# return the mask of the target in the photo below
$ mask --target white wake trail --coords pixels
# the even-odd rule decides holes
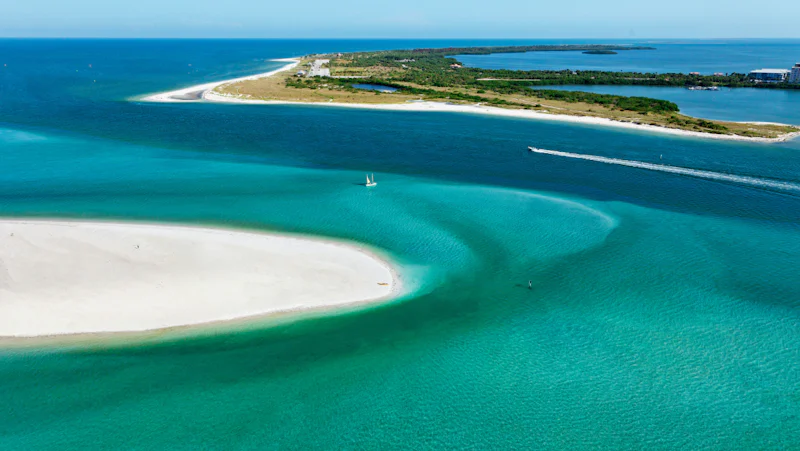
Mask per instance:
[[[572,153],[552,150],[530,148],[531,152],[569,158],[580,159],[604,163],[658,171],[716,180],[745,184],[757,187],[774,189],[786,191],[800,192],[800,184],[759,178],[747,176],[737,175],[694,169],[658,164],[632,160],[628,160],[583,154]]]

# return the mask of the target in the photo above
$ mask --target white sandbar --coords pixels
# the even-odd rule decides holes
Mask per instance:
[[[326,241],[220,229],[138,224],[17,220],[0,220],[0,337],[25,337],[86,333],[142,331],[228,320],[285,311],[338,306],[385,298],[391,294],[395,286],[394,273],[387,263],[354,246]]]
[[[150,102],[162,102],[170,103],[192,101],[203,101],[204,95],[220,85],[234,83],[249,80],[255,80],[268,77],[280,72],[292,69],[300,62],[298,59],[290,58],[283,58],[281,59],[273,59],[272,61],[290,63],[272,71],[238,78],[206,83],[172,91],[154,94],[145,97],[139,100]],[[188,100],[182,97],[196,95],[197,98]]]

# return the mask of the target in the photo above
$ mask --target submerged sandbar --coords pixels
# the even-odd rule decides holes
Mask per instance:
[[[1,220],[0,225],[0,337],[28,337],[70,334],[143,331],[215,322],[288,311],[346,305],[389,297],[395,286],[393,271],[387,263],[363,250],[348,244],[251,232],[195,227],[113,223],[17,220]]]

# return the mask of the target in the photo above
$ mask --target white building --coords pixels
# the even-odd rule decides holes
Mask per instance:
[[[326,59],[317,59],[310,63],[311,67],[308,73],[308,77],[330,77],[330,68],[324,68],[323,65],[329,64],[330,60]]]
[[[792,83],[800,83],[800,63],[796,63],[792,69],[791,70],[789,77],[789,82]]]
[[[751,80],[758,82],[769,82],[774,83],[786,81],[791,71],[786,69],[761,69],[759,70],[755,70],[750,72],[749,76]]]

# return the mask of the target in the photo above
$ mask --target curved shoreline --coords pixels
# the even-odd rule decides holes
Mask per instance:
[[[544,113],[535,111],[508,109],[477,104],[471,105],[426,101],[417,101],[393,104],[369,104],[326,102],[304,102],[245,99],[223,95],[213,90],[219,86],[242,81],[265,78],[292,69],[298,65],[301,57],[294,58],[275,59],[271,61],[287,61],[292,63],[272,71],[250,76],[203,84],[177,90],[151,95],[138,99],[138,101],[171,103],[207,101],[217,103],[228,103],[258,105],[305,105],[395,111],[422,112],[454,112],[527,119],[552,121],[613,127],[690,137],[750,142],[771,143],[785,142],[800,137],[800,132],[788,133],[775,138],[750,137],[700,132],[655,126],[647,124],[617,121],[605,118]],[[740,123],[760,124],[758,121],[745,121]],[[190,97],[181,99],[182,95]]]
[[[24,219],[7,218],[0,220],[0,288],[0,342],[18,342],[142,336],[244,323],[295,313],[338,309],[392,299],[398,296],[400,287],[398,274],[389,262],[361,245],[331,240],[230,229],[162,224]]]
[[[423,112],[453,112],[484,115],[539,120],[606,126],[683,136],[740,141],[772,143],[788,141],[800,136],[800,132],[788,133],[776,138],[746,137],[745,136],[716,134],[654,126],[647,124],[641,124],[617,121],[605,118],[551,114],[527,110],[508,109],[481,105],[467,105],[425,101],[417,101],[400,104],[354,104],[330,102],[298,102],[243,99],[225,96],[210,90],[203,95],[203,99],[211,102],[262,105],[306,105],[396,111]]]
[[[290,63],[272,71],[252,75],[248,76],[196,85],[171,91],[153,94],[137,99],[138,101],[168,103],[177,103],[184,102],[201,101],[205,99],[205,94],[211,91],[221,85],[250,80],[255,80],[268,77],[283,71],[289,70],[295,67],[299,64],[300,60],[296,58],[280,58],[278,59],[271,59],[270,61]],[[180,97],[193,96],[193,94],[197,94],[196,98],[177,98]]]

